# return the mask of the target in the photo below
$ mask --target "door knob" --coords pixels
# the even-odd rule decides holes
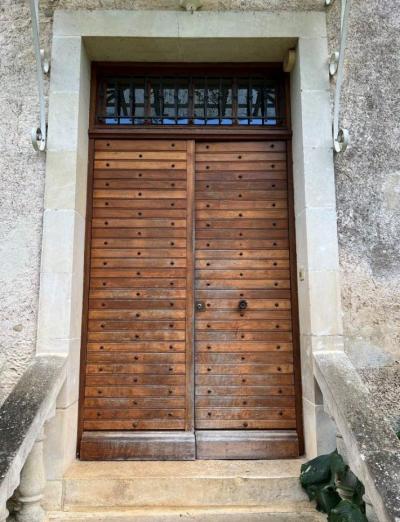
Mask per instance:
[[[247,309],[248,304],[246,300],[240,300],[238,306],[240,310],[244,310]]]
[[[205,311],[205,303],[201,301],[197,301],[195,305],[196,310],[200,312]]]

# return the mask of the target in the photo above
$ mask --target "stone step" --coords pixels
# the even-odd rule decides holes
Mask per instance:
[[[205,508],[233,506],[257,508],[269,505],[278,506],[292,503],[302,508],[308,503],[299,483],[301,459],[293,460],[259,461],[208,461],[164,462],[75,462],[67,472],[63,481],[62,510],[73,512],[84,510],[91,512],[90,508],[103,509],[133,509],[146,507],[154,509],[161,508]]]
[[[281,507],[279,511],[273,511],[277,509],[270,505],[256,508],[236,508],[180,509],[161,509],[155,510],[151,509],[121,510],[70,512],[52,512],[48,514],[48,522],[55,522],[168,522],[196,521],[201,522],[293,522],[297,521],[306,522],[326,522],[326,516],[316,512],[312,505],[306,506],[300,511],[297,506],[288,505]]]

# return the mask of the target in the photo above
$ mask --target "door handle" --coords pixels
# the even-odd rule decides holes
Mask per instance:
[[[205,311],[205,303],[201,301],[197,301],[195,305],[196,311],[200,312]]]
[[[239,310],[243,310],[247,309],[248,305],[248,304],[246,300],[240,300],[238,306]]]

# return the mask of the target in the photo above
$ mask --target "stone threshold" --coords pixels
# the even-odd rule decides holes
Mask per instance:
[[[238,461],[208,460],[182,461],[101,461],[77,461],[73,463],[64,475],[64,480],[79,479],[77,480],[111,479],[166,478],[172,477],[189,478],[254,478],[288,478],[299,477],[301,465],[306,461],[300,457],[299,459],[276,460],[242,460]]]

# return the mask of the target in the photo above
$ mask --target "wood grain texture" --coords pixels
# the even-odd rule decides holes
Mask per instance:
[[[295,432],[299,422],[298,332],[296,318],[297,306],[293,264],[293,224],[292,184],[288,174],[289,161],[286,141],[197,141],[186,139],[97,139],[92,146],[93,185],[90,198],[90,242],[87,254],[86,300],[87,304],[81,397],[81,457],[89,459],[195,459],[195,443],[198,458],[273,458],[298,456],[302,442]],[[195,301],[204,301],[205,312],[195,312]],[[238,310],[239,300],[247,300],[247,309]]]
[[[171,430],[183,430],[192,424],[194,399],[193,381],[189,387],[188,373],[193,364],[190,317],[193,312],[193,281],[194,271],[193,250],[194,142],[162,140],[96,140],[94,144],[91,234],[92,240],[89,251],[90,267],[88,275],[87,337],[85,349],[85,386],[83,391],[82,420],[84,433],[108,430],[126,431]],[[105,447],[100,444],[103,454],[99,457],[107,455]],[[87,452],[83,437],[82,452]]]
[[[196,313],[196,430],[240,430],[293,429],[297,426],[293,394],[292,308],[290,296],[289,231],[287,192],[286,146],[283,142],[267,143],[249,142],[225,143],[198,143],[196,150],[196,300],[203,301],[205,310]],[[220,458],[222,452],[231,447],[233,456],[238,450],[246,458],[259,454],[262,442],[244,449],[244,440],[222,444],[216,440],[205,442],[208,437],[202,438],[199,448],[200,455]],[[243,299],[248,307],[241,311],[238,304]]]

